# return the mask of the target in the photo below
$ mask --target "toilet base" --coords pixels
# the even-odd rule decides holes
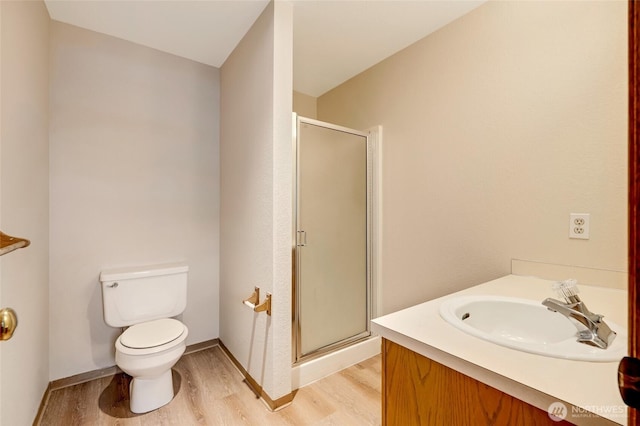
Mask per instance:
[[[174,394],[172,376],[172,370],[170,369],[156,378],[133,378],[130,384],[130,410],[134,413],[145,413],[156,409],[169,403],[173,398]]]

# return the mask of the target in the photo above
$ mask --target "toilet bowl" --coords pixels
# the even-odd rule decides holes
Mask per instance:
[[[171,368],[176,364],[186,349],[185,341],[188,334],[188,328],[179,321],[172,319],[161,319],[135,325],[127,329],[117,340],[115,345],[116,351],[115,356],[116,364],[126,373],[133,377],[130,386],[130,410],[134,413],[145,413],[156,409],[170,402],[174,398],[174,393]]]
[[[126,268],[103,271],[100,276],[102,287],[103,303],[105,322],[112,327],[128,327],[115,341],[115,362],[123,371],[132,377],[129,390],[130,402],[130,410],[134,413],[146,413],[169,403],[174,397],[172,369],[186,350],[187,326],[173,317],[183,312],[186,306],[186,287],[188,266],[178,263],[136,268]]]

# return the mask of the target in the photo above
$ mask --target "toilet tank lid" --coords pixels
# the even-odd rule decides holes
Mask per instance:
[[[143,266],[126,267],[103,270],[100,275],[100,281],[103,282],[150,277],[161,275],[167,275],[188,272],[188,265],[183,262],[177,262],[173,263],[169,263]]]

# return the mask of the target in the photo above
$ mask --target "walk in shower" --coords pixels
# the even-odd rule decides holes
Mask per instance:
[[[369,327],[372,310],[372,149],[368,132],[363,132],[307,118],[296,116],[295,159],[294,241],[293,362],[299,364],[365,340],[371,335]]]

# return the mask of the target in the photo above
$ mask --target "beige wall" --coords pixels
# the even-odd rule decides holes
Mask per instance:
[[[2,391],[0,407],[0,425],[24,425],[32,423],[49,380],[49,344],[48,321],[49,317],[48,264],[49,247],[48,142],[48,58],[49,16],[42,1],[7,2],[3,0],[0,4],[1,25],[0,68],[1,105],[0,126],[0,229],[11,235],[25,237],[31,240],[30,246],[5,255],[0,260],[1,307],[13,307],[18,314],[19,325],[12,339],[1,343],[0,387]]]
[[[304,117],[311,118],[317,118],[317,98],[295,91],[293,93],[293,111],[299,115]]]
[[[221,223],[220,292],[221,310],[220,338],[233,355],[273,400],[291,392],[291,207],[292,51],[292,5],[281,2],[271,2],[221,68]],[[260,287],[262,301],[268,291],[273,294],[273,317],[255,313],[240,302],[252,293],[254,286]]]
[[[168,54],[65,24],[53,22],[51,35],[50,216],[51,236],[50,327],[51,349],[51,380],[114,364],[114,342],[119,330],[108,327],[103,320],[99,273],[104,268],[131,265],[141,265],[184,260],[189,266],[188,298],[183,320],[189,328],[188,345],[218,337],[219,145],[219,70]]]
[[[515,2],[491,1],[317,99],[319,119],[363,130],[379,124],[384,127],[383,156],[383,314],[509,273],[512,258],[626,271],[627,242],[626,121],[627,113],[626,2]],[[569,212],[591,213],[591,240],[568,239]]]

